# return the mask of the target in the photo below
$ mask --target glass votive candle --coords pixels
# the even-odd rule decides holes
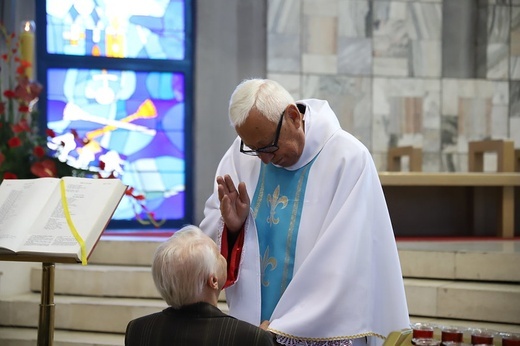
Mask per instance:
[[[461,329],[454,327],[443,327],[441,331],[441,339],[443,344],[449,342],[462,343],[463,341],[463,332]]]
[[[440,345],[440,341],[436,339],[430,338],[416,338],[418,339],[413,339],[415,345],[418,346],[438,346]]]
[[[416,323],[411,325],[411,328],[413,333],[412,338],[415,339],[433,339],[434,332],[434,328],[432,325],[424,323]]]
[[[483,329],[475,329],[471,331],[471,344],[476,345],[492,345],[494,341],[493,339],[494,339],[495,332],[489,330]]]
[[[502,346],[520,346],[520,334],[516,333],[502,333]]]

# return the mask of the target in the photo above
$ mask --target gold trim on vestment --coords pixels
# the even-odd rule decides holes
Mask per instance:
[[[263,200],[264,188],[264,182],[266,169],[261,169],[262,176],[260,182],[261,180],[261,183],[257,200],[253,210],[253,219],[256,219],[257,214],[262,200]]]
[[[298,340],[309,341],[314,341],[312,342],[321,341],[337,341],[350,339],[350,340],[359,338],[363,337],[372,336],[378,337],[384,340],[387,338],[382,335],[372,332],[357,334],[348,336],[344,336],[324,338],[317,338],[301,337],[289,334],[270,328],[267,330],[278,335]]]

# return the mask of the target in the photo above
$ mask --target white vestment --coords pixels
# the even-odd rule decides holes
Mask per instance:
[[[304,114],[306,141],[302,156],[296,164],[285,169],[293,170],[303,167],[318,155],[309,172],[296,247],[293,278],[278,303],[270,320],[269,329],[280,336],[323,344],[369,336],[369,344],[382,344],[389,332],[409,327],[408,312],[398,254],[390,219],[377,171],[367,148],[353,136],[341,129],[338,120],[326,101],[311,99],[296,102],[307,106]],[[260,325],[260,261],[255,221],[250,213],[245,226],[245,237],[237,282],[225,290],[231,315],[256,325]],[[239,153],[240,140],[238,136],[220,162],[216,176],[229,174],[235,183],[245,182],[250,199],[254,195],[262,160]],[[205,206],[205,217],[199,227],[219,243],[223,227],[219,206],[216,182],[215,189]]]

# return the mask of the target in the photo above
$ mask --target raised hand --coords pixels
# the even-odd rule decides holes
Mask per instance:
[[[248,216],[250,207],[250,200],[244,182],[240,182],[237,189],[232,179],[228,174],[223,177],[219,175],[216,180],[218,187],[218,194],[220,202],[220,211],[228,230],[232,233],[237,233],[242,227]]]

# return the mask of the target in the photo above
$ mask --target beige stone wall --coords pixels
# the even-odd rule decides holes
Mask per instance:
[[[361,140],[371,151],[379,170],[386,170],[386,154],[389,147],[411,145],[423,149],[423,170],[432,172],[443,171],[467,171],[468,141],[484,139],[513,139],[516,147],[520,148],[520,3],[516,0],[491,0],[487,2],[467,0],[447,1],[434,0],[268,0],[268,76],[282,83],[298,98],[326,98],[337,113],[343,127]],[[486,156],[486,171],[496,168],[496,158],[491,154]]]

